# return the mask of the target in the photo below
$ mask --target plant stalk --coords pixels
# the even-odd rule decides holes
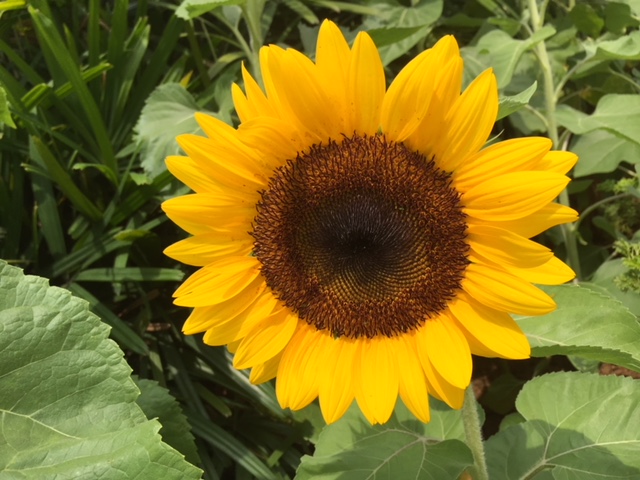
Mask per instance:
[[[480,419],[476,405],[476,401],[472,385],[466,388],[464,402],[462,410],[462,419],[464,427],[467,444],[471,450],[474,460],[474,465],[473,480],[489,480],[482,436]]]

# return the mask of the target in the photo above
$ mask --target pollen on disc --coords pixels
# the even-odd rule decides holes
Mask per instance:
[[[459,193],[452,187],[449,174],[437,168],[434,162],[398,143],[388,141],[382,136],[356,136],[314,147],[276,170],[261,198],[253,224],[254,252],[261,263],[263,276],[276,296],[308,323],[335,336],[355,338],[383,335],[391,337],[410,331],[444,310],[459,289],[467,264],[466,224]]]

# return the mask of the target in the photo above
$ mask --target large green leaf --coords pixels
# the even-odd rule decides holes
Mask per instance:
[[[411,2],[408,7],[398,3],[371,1],[368,6],[376,9],[376,14],[367,16],[363,23],[363,28],[368,31],[373,29],[378,39],[382,34],[381,30],[389,30],[389,35],[393,35],[404,30],[408,35],[402,39],[390,44],[383,42],[379,49],[380,54],[383,64],[387,65],[397,58],[405,54],[429,33],[433,24],[439,19],[442,12],[443,4],[442,0],[420,0]]]
[[[427,425],[418,421],[400,401],[389,422],[384,425],[371,426],[354,405],[341,420],[325,428],[319,436],[314,457],[304,456],[296,476],[296,480],[317,479],[377,479],[382,480],[387,478],[426,480],[455,479],[473,463],[471,452],[462,441],[464,435],[460,412],[452,410],[437,401],[431,401],[432,419]]]
[[[550,314],[540,317],[516,317],[516,320],[530,341],[533,356],[566,355],[577,355],[582,357],[617,364],[640,372],[640,324],[632,313],[622,304],[609,296],[576,286],[544,287],[558,304],[558,308]]]
[[[183,0],[176,10],[174,15],[185,20],[191,20],[213,10],[224,6],[242,4],[247,0]]]
[[[622,94],[607,94],[600,99],[593,114],[589,115],[565,105],[559,105],[556,114],[559,123],[575,134],[585,134],[598,129],[604,129],[635,143],[640,144],[640,95]]]
[[[537,88],[537,81],[534,81],[532,85],[521,92],[512,96],[501,96],[499,102],[499,110],[497,120],[498,120],[510,115],[515,112],[528,105],[530,100]]]
[[[466,46],[461,49],[461,54],[465,62],[465,85],[484,70],[490,67],[494,69],[500,89],[509,85],[517,65],[522,55],[537,44],[555,34],[555,30],[550,26],[546,26],[525,40],[514,39],[502,30],[491,30],[480,38],[475,46]]]
[[[573,372],[562,372],[535,378],[524,386],[516,402],[516,408],[526,421],[504,429],[485,442],[490,479],[520,480],[531,479],[580,480],[633,479],[640,478],[640,383],[630,378]]]
[[[130,369],[123,358],[123,353],[114,342],[108,339],[109,328],[90,312],[86,302],[73,296],[66,290],[49,286],[45,278],[23,275],[21,270],[0,261],[0,402],[0,479],[61,479],[92,478],[129,479],[133,478],[200,479],[200,470],[185,461],[181,455],[162,441],[158,432],[162,425],[156,421],[149,421],[135,402],[139,392],[130,376]]]
[[[635,315],[640,317],[640,295],[631,291],[623,292],[616,284],[614,279],[626,273],[629,269],[625,266],[622,257],[617,259],[609,260],[601,264],[593,275],[590,283],[584,284],[587,288],[591,288],[595,290],[604,289],[607,294],[617,299],[631,311]]]
[[[571,150],[579,156],[579,161],[574,170],[575,176],[579,177],[597,173],[613,172],[623,160],[632,163],[640,163],[640,145],[625,138],[621,137],[602,129],[598,129],[580,136],[573,146]]]
[[[195,113],[202,110],[187,90],[178,83],[168,83],[158,87],[148,98],[135,128],[137,142],[141,149],[141,166],[150,176],[155,177],[166,169],[164,162],[167,156],[177,154],[181,151],[175,139],[177,135],[188,133],[198,133],[200,129],[194,117]]]
[[[141,393],[135,401],[149,419],[157,418],[163,426],[160,432],[165,442],[183,454],[190,463],[200,463],[194,438],[191,432],[191,428],[177,400],[170,394],[168,390],[160,386],[155,380],[133,378]]]

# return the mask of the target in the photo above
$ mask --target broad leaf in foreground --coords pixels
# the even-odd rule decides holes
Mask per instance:
[[[455,479],[473,463],[471,452],[462,441],[464,435],[460,412],[452,410],[436,400],[431,400],[431,422],[427,424],[419,422],[400,401],[397,406],[394,414],[389,422],[383,425],[371,426],[354,405],[341,420],[326,427],[320,435],[313,457],[304,456],[295,480],[318,479],[381,480],[390,478],[423,480]]]
[[[141,393],[136,402],[144,412],[147,418],[152,419],[157,418],[163,426],[160,432],[165,442],[183,454],[190,463],[200,463],[196,445],[190,426],[177,400],[168,391],[153,380],[133,378]]]
[[[640,478],[640,400],[640,382],[631,378],[572,372],[561,372],[536,378],[525,385],[516,402],[516,409],[527,421],[507,428],[486,441],[487,462],[491,479],[527,480],[531,479],[582,480],[628,479]]]
[[[149,421],[135,402],[139,392],[130,376],[130,369],[123,358],[123,353],[114,342],[108,339],[109,328],[90,312],[88,304],[65,290],[48,286],[47,279],[23,275],[21,270],[0,261],[0,402],[0,479],[63,479],[90,478],[131,479],[135,478],[200,479],[200,470],[185,461],[179,453],[164,443],[158,433],[162,426],[156,421]]]
[[[545,291],[552,296],[558,305],[557,310],[542,317],[516,317],[517,322],[529,339],[533,356],[566,355],[578,355],[585,358],[616,364],[640,372],[640,324],[632,313],[618,301],[608,296],[577,286],[557,286],[555,287],[543,287]]]

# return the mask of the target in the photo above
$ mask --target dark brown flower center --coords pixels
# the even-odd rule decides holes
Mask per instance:
[[[393,336],[410,331],[443,310],[459,289],[467,263],[466,222],[461,207],[459,194],[451,185],[450,175],[419,153],[411,151],[402,144],[388,141],[383,136],[363,137],[357,135],[342,141],[313,146],[308,153],[302,154],[276,170],[258,205],[253,231],[255,254],[262,264],[262,271],[267,284],[279,299],[308,323],[335,336],[360,337]]]

